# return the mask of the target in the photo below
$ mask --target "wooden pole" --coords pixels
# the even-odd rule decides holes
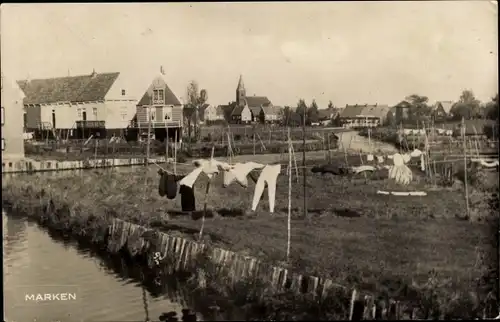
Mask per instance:
[[[287,262],[289,261],[291,244],[291,197],[292,183],[291,185],[292,179],[292,148],[291,141],[290,128],[288,128],[288,148],[289,154],[288,175],[288,218],[287,229],[288,233],[287,246]]]
[[[356,289],[354,289],[352,293],[351,299],[350,303],[349,314],[348,320],[352,320],[354,311],[354,305],[358,295]]]
[[[177,138],[178,134],[177,129],[174,134],[174,174],[177,174],[176,170],[177,158]]]
[[[168,126],[165,121],[166,138],[165,140],[166,142],[165,146],[166,152],[166,160],[168,163],[169,151],[169,147],[168,149],[169,143],[169,135]]]
[[[465,120],[462,116],[462,126],[461,131],[463,144],[464,162],[464,184],[465,192],[466,206],[466,210],[467,218],[469,218],[470,212],[469,205],[469,201],[467,172],[467,148],[465,138],[465,131],[466,133],[465,124]]]
[[[304,105],[303,114],[302,130],[303,148],[303,158],[302,162],[303,174],[303,206],[304,218],[308,218],[307,208],[306,187],[306,179],[307,181],[306,175],[307,171],[306,170],[306,144],[305,133],[306,115],[307,109]]]
[[[97,163],[96,159],[97,161],[98,147],[98,142],[99,142],[97,138],[95,141],[94,161],[94,167],[97,168]]]
[[[253,155],[255,156],[256,149],[255,144],[255,132],[256,130],[254,125],[253,132]]]
[[[210,188],[211,180],[213,178],[209,178],[209,180],[206,187],[205,193],[204,204],[202,220],[202,223],[199,234],[199,238],[200,242],[203,234],[203,233],[205,222],[206,215],[207,209],[207,205],[209,192]],[[214,154],[214,146],[212,146],[212,149],[210,162],[212,162]]]
[[[153,102],[153,98],[151,95],[150,100],[150,104],[148,108],[148,125],[147,142],[146,161],[146,167],[149,163],[150,155],[150,141],[151,123],[151,113]]]
[[[327,143],[327,152],[328,150],[327,155],[328,160],[329,164],[331,162],[331,158],[330,143],[330,133],[326,133]]]

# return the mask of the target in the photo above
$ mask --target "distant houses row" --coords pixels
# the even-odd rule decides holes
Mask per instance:
[[[384,125],[388,122],[392,122],[398,124],[409,116],[410,103],[403,101],[402,102],[393,107],[386,105],[380,105],[376,104],[372,105],[367,104],[361,105],[346,105],[339,114],[339,122],[342,127],[350,128],[373,127]],[[445,119],[451,117],[451,110],[454,104],[452,101],[437,101],[432,107],[432,116],[436,119]]]
[[[241,75],[236,88],[235,101],[226,105],[213,105],[207,104],[197,109],[195,115],[193,110],[183,105],[165,81],[162,75],[158,75],[148,86],[139,100],[131,94],[119,72],[109,73],[98,73],[94,70],[87,75],[43,79],[21,80],[15,82],[23,95],[22,104],[23,108],[19,108],[24,131],[46,131],[61,138],[79,137],[93,135],[103,136],[122,135],[126,129],[130,132],[143,130],[151,127],[157,137],[173,136],[186,126],[186,119],[207,123],[216,122],[223,122],[240,124],[255,123],[281,123],[284,119],[285,108],[279,106],[275,106],[267,96],[248,95]],[[319,109],[318,123],[326,124],[336,119],[339,125],[346,127],[371,127],[383,125],[390,116],[396,119],[404,118],[407,109],[402,103],[395,107],[375,104],[367,105],[347,105],[343,108]],[[436,114],[448,115],[453,102],[438,102],[435,107]]]

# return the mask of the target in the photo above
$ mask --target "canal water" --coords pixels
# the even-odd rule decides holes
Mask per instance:
[[[162,313],[175,311],[180,321],[182,316],[181,310],[187,308],[184,300],[179,297],[172,299],[168,295],[148,292],[138,278],[133,278],[125,271],[118,271],[103,257],[94,255],[91,250],[83,250],[72,242],[59,240],[37,225],[23,218],[11,216],[2,211],[3,230],[4,286],[4,319],[9,322],[20,321],[24,322],[33,321],[43,322],[60,321],[145,321],[148,315],[150,321],[159,321],[159,317]],[[36,301],[37,294],[52,294],[51,298],[44,301]],[[203,320],[203,316],[197,313],[198,321]],[[148,303],[145,309],[144,299]]]

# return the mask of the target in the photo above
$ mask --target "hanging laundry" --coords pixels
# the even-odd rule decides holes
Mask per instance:
[[[414,149],[410,154],[411,157],[419,157],[424,153],[418,149]]]
[[[159,170],[158,173],[160,176],[160,180],[158,190],[159,195],[163,198],[166,194],[167,186],[167,179],[164,175],[162,170]]]
[[[375,171],[376,169],[375,167],[367,165],[363,165],[361,166],[352,168],[353,172],[357,174],[360,173],[367,171]]]
[[[227,163],[221,162],[216,160],[212,158],[208,160],[204,159],[198,159],[193,161],[193,165],[200,169],[210,178],[214,175],[219,173],[219,169],[227,167]]]
[[[199,176],[203,171],[203,169],[204,168],[200,167],[198,168],[197,168],[192,171],[181,180],[180,180],[179,184],[182,186],[183,185],[191,188],[194,186],[193,185]]]
[[[169,199],[173,199],[176,197],[177,191],[177,182],[181,180],[184,176],[172,174],[161,169],[157,172],[160,176],[159,191],[160,196],[165,196]]]
[[[194,190],[193,186],[199,175],[203,172],[203,168],[200,166],[192,171],[182,179],[179,183],[180,184],[179,193],[181,196],[181,205],[182,211],[190,212],[191,211],[195,211],[195,201]]]
[[[311,172],[315,173],[319,173],[323,174],[328,173],[335,175],[345,175],[350,173],[350,169],[343,166],[340,166],[336,164],[325,164],[327,165],[318,166],[314,166],[311,170]]]
[[[405,185],[409,184],[413,178],[411,170],[405,165],[404,157],[401,154],[398,153],[394,154],[393,159],[394,165],[390,168],[389,173],[389,177],[390,179],[394,179],[397,183]]]
[[[239,183],[243,187],[248,187],[248,181],[247,177],[253,170],[258,169],[262,169],[266,165],[253,162],[247,162],[245,163],[237,163],[232,166],[228,170],[223,172],[224,177],[223,184],[224,187],[228,187],[232,183],[235,181]]]
[[[384,157],[382,156],[377,156],[377,159],[378,163],[384,163]]]
[[[410,154],[406,153],[407,154],[402,155],[403,160],[405,164],[409,162],[411,159],[411,158]]]
[[[197,211],[196,210],[194,188],[185,185],[181,185],[179,191],[180,196],[181,194],[181,205],[182,211],[187,212]]]
[[[482,165],[483,166],[488,168],[497,167],[499,166],[499,162],[498,160],[494,160],[490,159],[491,160],[487,160],[480,158],[482,159],[473,159],[470,161],[475,162],[476,162]]]
[[[255,211],[260,200],[266,184],[268,188],[268,193],[270,213],[273,214],[274,212],[277,177],[280,175],[281,167],[280,163],[275,165],[266,165],[263,169],[256,184],[252,206],[252,211]]]
[[[368,154],[367,157],[367,161],[373,161],[374,160],[374,156],[372,154]]]

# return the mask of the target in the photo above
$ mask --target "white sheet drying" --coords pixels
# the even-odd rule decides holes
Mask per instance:
[[[227,167],[223,167],[224,172],[223,173],[224,177],[223,182],[224,187],[228,186],[235,181],[245,188],[248,187],[248,181],[247,177],[250,172],[255,169],[262,169],[266,165],[253,162],[247,162],[245,163],[237,163],[231,166]]]
[[[184,185],[191,188],[193,187],[193,185],[203,170],[203,168],[201,167],[199,167],[190,172],[190,173],[181,180],[179,181],[179,185]]]
[[[266,165],[263,169],[256,184],[252,206],[252,211],[255,211],[261,198],[263,191],[267,182],[268,189],[268,193],[270,213],[274,213],[275,201],[277,178],[280,173],[281,169],[281,164],[275,165]]]

